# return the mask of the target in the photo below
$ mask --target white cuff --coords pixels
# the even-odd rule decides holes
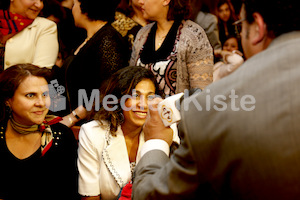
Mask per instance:
[[[168,144],[168,143],[163,140],[159,139],[151,139],[147,141],[143,144],[141,151],[141,157],[149,151],[154,150],[160,150],[164,152],[168,157],[170,152],[170,148]]]

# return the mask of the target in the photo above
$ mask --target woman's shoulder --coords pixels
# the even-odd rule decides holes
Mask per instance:
[[[57,27],[56,23],[43,17],[37,17],[33,22],[32,24],[25,28],[29,29],[34,28],[35,28],[37,32],[46,33],[57,34]]]
[[[58,135],[64,137],[71,137],[74,138],[72,137],[76,138],[75,137],[72,130],[70,129],[72,128],[70,128],[65,125],[61,123],[58,123],[54,124],[50,126],[52,130],[54,135]]]
[[[181,36],[180,36],[182,40],[179,41],[184,42],[191,40],[190,44],[193,46],[198,46],[198,45],[206,42],[207,41],[203,39],[208,37],[206,35],[206,34],[204,30],[201,26],[194,22],[190,20],[185,20],[187,21],[182,21],[183,26],[181,30]]]
[[[117,11],[115,15],[115,21],[111,24],[124,38],[127,34],[127,33],[135,27],[139,26],[139,24],[129,17],[124,14],[124,13]]]
[[[38,17],[33,21],[32,26],[33,26],[37,25],[35,26],[51,27],[57,27],[55,22],[52,21],[46,18],[42,17]]]
[[[55,123],[57,124],[50,125],[53,130],[63,132],[72,132],[72,130],[68,127],[65,125],[61,123]]]
[[[155,22],[151,22],[153,23],[150,23],[145,26],[141,28],[139,32],[149,32],[153,26],[154,26]]]
[[[137,34],[136,39],[138,41],[139,41],[143,38],[146,39],[148,35],[148,34],[153,26],[154,26],[155,22],[151,22],[153,23],[150,23],[145,26],[140,28]]]
[[[125,42],[124,38],[122,36],[112,25],[107,23],[107,24],[103,26],[100,30],[98,30],[92,38],[92,42],[93,40],[94,44],[96,44],[100,42],[101,44],[109,42],[116,42],[121,43]]]
[[[187,32],[195,34],[204,33],[205,33],[204,29],[198,24],[196,22],[189,20],[185,20],[187,21],[182,21],[183,26],[182,31],[183,32]]]
[[[80,130],[79,134],[79,138],[84,136],[90,138],[101,138],[105,137],[105,135],[109,128],[109,126],[108,122],[104,121],[92,120],[92,121],[82,124]]]

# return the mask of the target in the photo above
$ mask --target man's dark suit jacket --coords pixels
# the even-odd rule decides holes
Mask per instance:
[[[249,199],[253,200],[280,199],[284,200],[293,199],[300,199],[300,52],[300,31],[282,35],[275,39],[266,50],[250,58],[238,69],[230,75],[208,86],[204,91],[184,100],[181,105],[182,120],[179,126],[179,131],[182,138],[181,145],[169,159],[161,150],[153,150],[145,154],[137,165],[135,177],[133,184],[133,199]],[[241,100],[248,102],[243,108],[240,104]],[[255,103],[250,105],[251,98],[251,94],[255,99]],[[184,106],[190,102],[189,110],[184,110]],[[228,97],[234,92],[238,97]],[[216,105],[225,111],[217,111]],[[246,112],[251,109],[254,104],[256,109]],[[203,109],[199,112],[199,104]],[[211,105],[207,104],[209,98]],[[208,112],[206,106],[211,109]]]

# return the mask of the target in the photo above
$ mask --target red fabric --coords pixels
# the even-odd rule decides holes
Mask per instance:
[[[41,140],[42,140],[42,155],[43,157],[48,150],[49,150],[52,145],[53,141],[53,137],[52,132],[50,129],[51,133],[50,134],[48,133],[44,133],[45,130],[48,126],[55,124],[62,120],[62,117],[59,117],[51,115],[46,115],[45,119],[41,125],[39,125],[39,129],[43,134]],[[44,141],[46,142],[43,143],[43,141]]]
[[[57,123],[62,120],[62,117],[55,117],[55,118],[49,121],[44,120],[42,124],[39,126],[39,129],[42,133],[45,129],[47,124],[48,125],[52,125]]]
[[[42,149],[41,156],[44,156],[45,154],[50,148],[52,146],[53,140],[51,140],[43,150]]]
[[[17,33],[21,31],[33,22],[34,20],[24,17],[21,15],[14,13],[12,13],[7,10],[0,10],[0,38],[3,44],[4,43],[5,43],[7,39],[8,39]]]
[[[122,190],[121,194],[121,198],[120,196],[119,200],[131,200],[132,188],[132,183],[130,182],[126,184]]]

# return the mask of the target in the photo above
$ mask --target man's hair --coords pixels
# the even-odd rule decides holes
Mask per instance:
[[[288,32],[300,30],[300,8],[297,4],[298,0],[243,0],[245,11],[245,16],[248,23],[254,22],[253,13],[257,12],[262,16],[267,26],[267,30],[274,36],[276,37],[280,35]]]

